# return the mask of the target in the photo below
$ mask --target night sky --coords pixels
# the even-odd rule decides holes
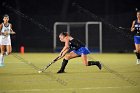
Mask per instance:
[[[122,35],[113,29],[113,28],[109,27],[110,24],[116,27],[117,27],[121,26],[126,28],[130,28],[132,22],[136,17],[136,10],[140,10],[140,0],[0,0],[0,22],[2,22],[2,16],[7,13],[10,17],[10,21],[13,25],[13,28],[17,34],[13,38],[13,48],[16,52],[22,44],[23,45],[25,46],[27,51],[45,51],[45,52],[54,50],[53,49],[53,24],[56,22],[78,22],[95,21],[99,21],[103,22],[103,39],[104,37],[103,43],[104,51],[111,52],[109,51],[114,51],[114,47],[118,47],[118,51],[124,50],[125,46],[130,45],[126,50],[133,50],[133,40],[129,40],[127,37],[124,39],[125,36],[120,36]],[[113,42],[120,42],[120,45],[119,45]],[[107,45],[106,42],[110,42],[110,45]],[[112,50],[107,48],[110,47],[112,48]],[[95,18],[95,14],[97,17],[99,18]],[[130,31],[126,31],[127,34]],[[40,41],[40,44],[36,43]],[[124,46],[124,48],[123,48],[119,46]],[[114,38],[118,38],[117,40]],[[49,46],[48,44],[49,41]]]

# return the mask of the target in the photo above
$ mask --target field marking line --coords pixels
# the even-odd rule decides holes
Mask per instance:
[[[121,87],[93,87],[79,88],[72,88],[58,89],[31,89],[17,90],[2,90],[4,93],[4,91],[7,92],[30,92],[43,91],[59,91],[72,90],[86,90],[99,89],[112,89],[125,88],[130,88],[135,87],[135,88],[139,86],[123,86]]]

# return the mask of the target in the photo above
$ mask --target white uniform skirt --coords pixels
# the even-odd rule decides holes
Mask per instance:
[[[7,36],[0,36],[0,44],[3,45],[11,45],[11,40],[10,36],[6,37]]]

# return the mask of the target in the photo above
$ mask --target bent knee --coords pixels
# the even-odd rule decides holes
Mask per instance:
[[[67,60],[71,59],[71,56],[70,55],[66,55],[65,58]]]
[[[140,50],[136,50],[137,53],[140,53]]]

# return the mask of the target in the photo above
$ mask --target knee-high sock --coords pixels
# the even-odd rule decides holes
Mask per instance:
[[[88,61],[88,66],[94,65],[98,65],[99,63],[99,61]]]
[[[4,62],[4,56],[2,55],[0,55],[0,63],[3,64]]]
[[[64,59],[63,60],[62,65],[60,70],[63,71],[64,71],[66,66],[68,62],[68,60]]]
[[[88,61],[88,66],[95,65],[101,70],[102,68],[102,66],[100,62],[98,61]]]
[[[136,55],[137,59],[140,59],[140,53],[137,53],[136,51]]]

